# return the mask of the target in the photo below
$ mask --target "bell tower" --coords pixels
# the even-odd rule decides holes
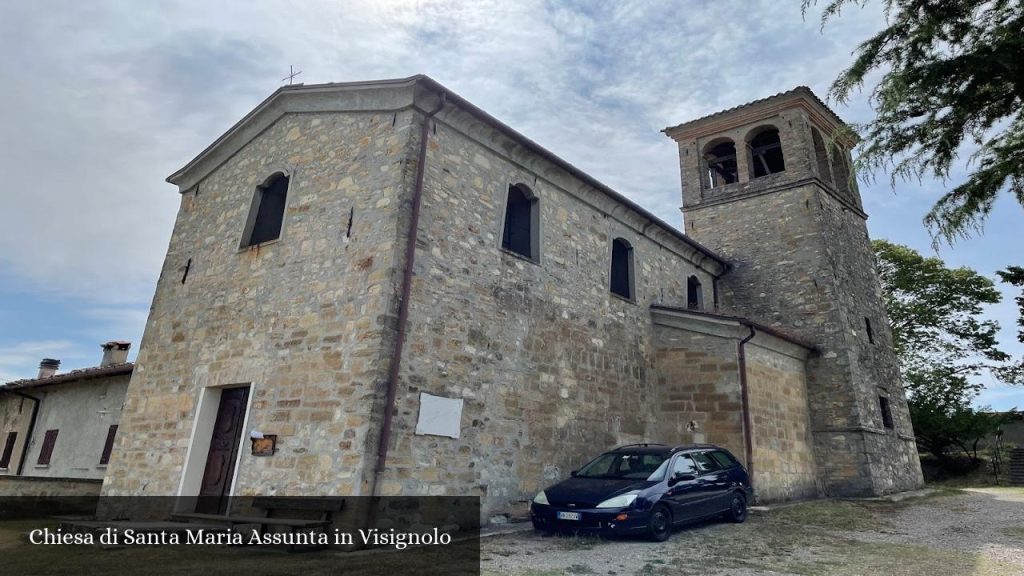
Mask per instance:
[[[829,495],[877,494],[917,488],[922,482],[920,466],[881,294],[861,199],[850,168],[850,149],[856,142],[840,118],[806,87],[798,88],[663,130],[678,144],[682,182],[682,207],[686,234],[728,259],[733,267],[719,282],[720,306],[725,312],[751,318],[815,344],[819,352],[808,363],[808,393],[817,467],[823,490]]]

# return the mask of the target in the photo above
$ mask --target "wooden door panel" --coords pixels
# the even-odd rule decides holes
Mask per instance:
[[[225,511],[235,464],[240,444],[249,391],[248,387],[223,389],[211,439],[197,506],[196,512],[220,514]]]

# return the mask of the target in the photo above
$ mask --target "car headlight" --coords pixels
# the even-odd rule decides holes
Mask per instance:
[[[602,502],[597,505],[597,508],[622,508],[630,506],[634,502],[637,497],[637,494],[633,493],[631,494],[625,494],[611,498]]]
[[[537,494],[533,500],[534,503],[544,505],[549,505],[549,502],[544,491],[542,491]]]

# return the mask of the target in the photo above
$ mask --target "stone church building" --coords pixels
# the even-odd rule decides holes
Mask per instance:
[[[843,122],[804,86],[664,130],[679,147],[685,235],[426,76],[408,79],[282,87],[169,179],[181,191],[180,207],[131,382],[103,489],[107,495],[480,495],[486,515],[503,511],[612,446],[640,442],[721,444],[745,462],[763,502],[822,495],[868,495],[911,489],[923,482],[859,197],[848,170],[850,142],[835,136]]]

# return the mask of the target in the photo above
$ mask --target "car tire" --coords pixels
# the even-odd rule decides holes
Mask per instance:
[[[651,539],[655,541],[661,542],[666,540],[670,537],[672,528],[672,516],[668,509],[662,505],[658,505],[653,508],[648,522],[648,534]]]
[[[737,523],[743,523],[746,519],[748,514],[746,498],[741,492],[734,492],[730,500],[729,510],[725,516],[732,522]]]

